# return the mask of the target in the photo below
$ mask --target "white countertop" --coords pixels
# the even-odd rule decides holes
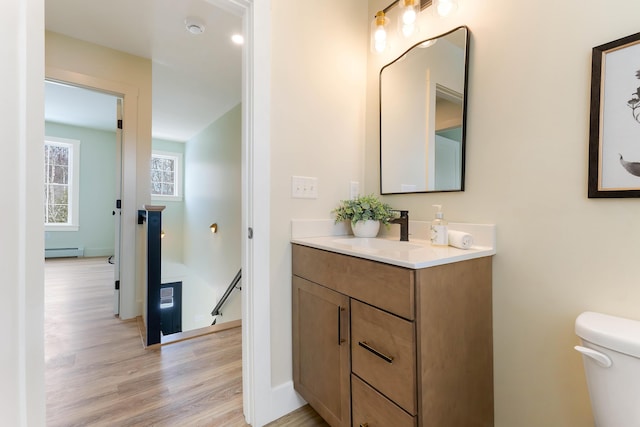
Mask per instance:
[[[448,246],[434,246],[427,240],[415,239],[410,237],[409,242],[400,242],[397,236],[384,235],[375,239],[359,238],[349,234],[345,234],[343,229],[339,228],[332,232],[329,227],[325,227],[325,235],[319,236],[314,233],[301,232],[301,223],[304,229],[305,224],[298,220],[292,220],[292,243],[371,260],[413,269],[418,269],[483,257],[495,255],[495,225],[473,224],[450,224],[449,229],[464,231],[472,234],[476,243],[472,248],[464,250]],[[318,224],[314,224],[314,228],[318,229]]]

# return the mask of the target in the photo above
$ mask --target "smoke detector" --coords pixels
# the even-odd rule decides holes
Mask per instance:
[[[197,18],[191,17],[189,17],[185,19],[185,25],[188,32],[194,35],[198,35],[203,33],[205,30],[205,25],[203,21]]]

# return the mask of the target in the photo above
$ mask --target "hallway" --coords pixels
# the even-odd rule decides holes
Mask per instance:
[[[153,425],[246,426],[242,413],[241,344],[241,328],[236,328],[150,350],[143,348],[136,321],[120,321],[112,315],[113,285],[113,266],[104,258],[48,259],[45,264],[45,342],[47,426],[93,425],[146,426]]]
[[[52,259],[45,262],[45,371],[47,426],[186,426],[245,427],[242,406],[241,328],[234,328],[149,350],[144,350],[136,320],[121,321],[112,314],[113,288],[113,266],[104,258],[80,258],[76,259]],[[328,426],[308,405],[271,423],[270,427],[315,427]]]

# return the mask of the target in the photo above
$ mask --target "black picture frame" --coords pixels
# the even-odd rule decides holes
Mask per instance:
[[[588,198],[615,198],[640,197],[640,32],[632,35],[592,48],[591,94],[589,144]]]

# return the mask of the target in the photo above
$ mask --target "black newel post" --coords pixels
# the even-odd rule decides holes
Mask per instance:
[[[147,323],[146,327],[147,333],[146,345],[158,344],[161,340],[161,318],[160,299],[161,277],[161,243],[162,221],[162,212],[166,206],[159,206],[145,205],[146,211],[139,211],[139,218],[146,215],[147,231],[147,319]]]

